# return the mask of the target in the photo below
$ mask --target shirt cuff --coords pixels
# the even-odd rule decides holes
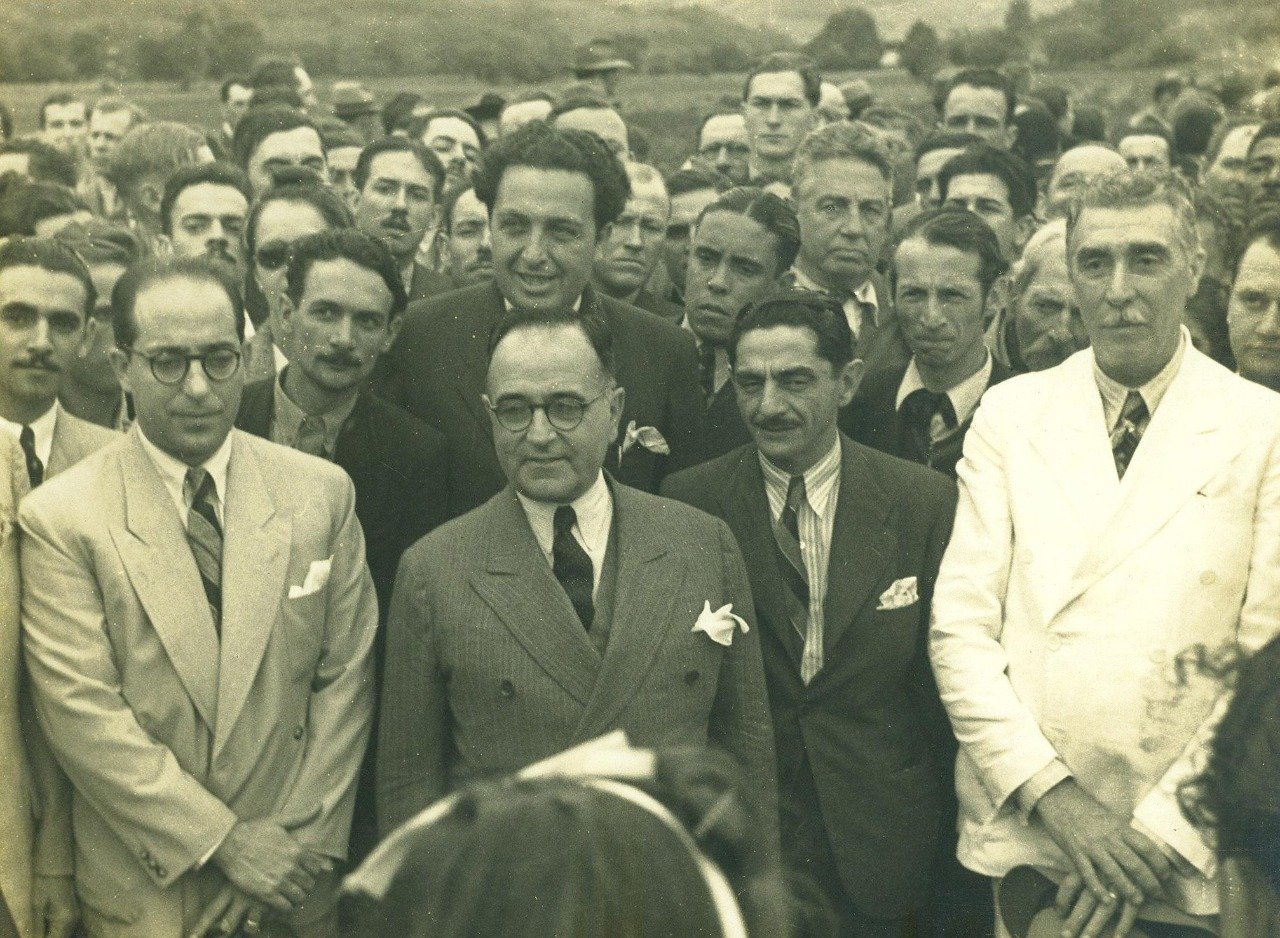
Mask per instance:
[[[1024,825],[1029,822],[1031,814],[1039,800],[1049,791],[1063,781],[1073,776],[1066,764],[1059,759],[1054,759],[1034,775],[1018,789],[1017,796],[1020,812],[1020,819]]]
[[[200,858],[195,867],[197,869],[201,869],[206,866],[225,841],[234,827],[234,823],[204,855]]]

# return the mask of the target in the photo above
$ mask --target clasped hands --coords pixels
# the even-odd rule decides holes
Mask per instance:
[[[1133,928],[1139,908],[1149,900],[1163,894],[1164,886],[1175,870],[1172,862],[1159,845],[1130,825],[1130,818],[1113,813],[1070,778],[1056,785],[1037,802],[1034,809],[1054,840],[1068,856],[1073,868],[1060,885],[1055,904],[1065,922],[1063,938],[1095,938],[1114,921],[1113,938],[1123,938]]]
[[[233,935],[239,930],[251,935],[260,932],[263,916],[271,912],[286,915],[296,910],[315,889],[318,878],[333,870],[333,861],[303,846],[285,829],[269,819],[237,822],[211,859],[228,880],[208,905],[192,933],[193,938],[203,938],[207,935]]]

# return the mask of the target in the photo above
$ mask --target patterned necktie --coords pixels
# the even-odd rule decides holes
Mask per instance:
[[[799,513],[808,498],[803,475],[795,475],[790,478],[785,504],[773,528],[778,553],[779,567],[790,594],[789,611],[792,625],[805,641],[801,664],[801,677],[806,686],[822,666],[822,638],[819,623],[815,623],[809,614],[810,594],[807,570],[799,540]]]
[[[705,401],[710,403],[715,394],[716,351],[714,346],[707,342],[703,342],[699,350],[699,361],[701,385]]]
[[[1118,475],[1122,480],[1149,422],[1149,413],[1144,400],[1137,391],[1129,391],[1127,395],[1119,418],[1110,435],[1110,442]]]
[[[187,536],[213,616],[215,627],[220,633],[222,593],[221,586],[223,535],[216,511],[216,490],[211,475],[203,468],[188,468],[184,485],[184,494],[189,500],[187,524]]]
[[[319,417],[308,415],[301,422],[295,442],[294,448],[300,451],[317,457],[326,458],[326,436],[324,420]]]
[[[30,486],[34,489],[42,483],[44,476],[44,465],[37,454],[35,448],[34,432],[32,428],[24,425],[20,432],[19,441],[25,457],[26,465]]]
[[[594,616],[593,594],[594,580],[594,571],[591,559],[573,535],[572,530],[577,521],[575,511],[571,505],[558,506],[554,514],[553,573],[567,594],[584,628],[590,629]]]
[[[899,409],[904,432],[900,440],[901,455],[921,464],[928,464],[933,441],[939,435],[934,432],[935,421],[939,423],[939,429],[955,428],[957,422],[953,407],[947,394],[919,388],[907,395]]]

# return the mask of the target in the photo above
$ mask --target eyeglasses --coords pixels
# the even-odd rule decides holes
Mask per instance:
[[[517,433],[527,430],[531,425],[536,411],[541,410],[546,416],[548,422],[554,429],[566,432],[576,429],[584,418],[586,410],[596,401],[605,396],[608,391],[604,391],[587,401],[572,395],[557,395],[540,404],[520,398],[504,399],[489,407],[500,425],[509,432]]]
[[[187,353],[175,351],[164,351],[152,354],[130,349],[129,351],[146,360],[155,379],[162,384],[175,386],[185,382],[192,361],[199,361],[208,379],[212,381],[223,381],[229,379],[239,368],[242,354],[238,348],[221,347],[198,353]]]
[[[255,252],[255,259],[258,266],[263,269],[270,270],[276,270],[284,266],[288,262],[293,246],[292,242],[280,240],[272,240],[259,246]]]

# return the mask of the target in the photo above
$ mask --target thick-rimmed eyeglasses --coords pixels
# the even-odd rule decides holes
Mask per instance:
[[[217,348],[198,353],[188,353],[173,351],[163,351],[151,354],[136,350],[127,350],[147,361],[154,378],[162,384],[174,386],[185,382],[192,361],[199,361],[208,379],[214,381],[224,381],[233,376],[239,368],[241,360],[241,350],[233,348]]]
[[[567,432],[576,429],[581,423],[588,408],[596,401],[604,397],[607,391],[602,392],[587,401],[573,395],[556,395],[541,403],[537,403],[521,398],[504,398],[489,407],[499,424],[508,431],[514,433],[523,432],[531,426],[536,411],[541,410],[545,415],[548,422],[554,429]]]

